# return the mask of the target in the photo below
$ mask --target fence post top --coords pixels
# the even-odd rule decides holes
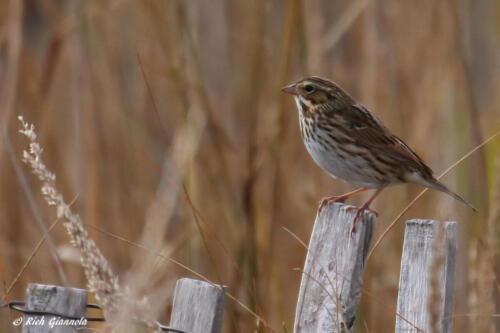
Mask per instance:
[[[318,217],[325,215],[323,214],[335,215],[333,214],[338,214],[338,212],[344,213],[344,214],[348,213],[348,209],[353,209],[353,211],[357,211],[358,207],[349,204],[338,202],[332,202],[334,203],[329,203],[325,205],[321,211],[318,211]],[[370,220],[368,221],[376,220],[376,214],[368,210],[364,210],[361,216],[360,220]]]
[[[411,219],[406,221],[406,227],[414,228],[415,227],[433,227],[437,226],[440,221],[429,219]],[[443,224],[445,229],[448,230],[453,230],[457,228],[457,222],[455,221],[444,221]]]
[[[47,284],[33,283],[29,283],[26,291],[31,290],[34,288],[41,289],[39,288],[48,289],[54,289],[65,290],[69,289],[74,291],[77,292],[83,292],[87,293],[87,290],[83,288],[71,287],[66,287],[57,285]]]
[[[200,280],[189,278],[181,278],[177,280],[176,284],[185,284],[183,283],[197,285],[205,287],[211,287],[216,288],[220,290],[224,289],[225,290],[229,287],[225,285],[220,286],[222,285],[216,283]]]

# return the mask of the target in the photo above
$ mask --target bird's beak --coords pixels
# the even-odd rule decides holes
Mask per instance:
[[[297,95],[297,88],[295,83],[294,83],[292,84],[291,84],[282,88],[281,90],[286,93],[294,95]]]

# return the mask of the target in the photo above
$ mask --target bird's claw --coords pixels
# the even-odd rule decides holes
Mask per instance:
[[[368,211],[372,213],[377,217],[379,216],[378,212],[375,211],[369,208],[362,208],[364,207],[359,208],[354,206],[349,206],[345,208],[347,210],[345,211],[356,210],[361,213],[359,213],[360,216],[363,211]]]
[[[334,196],[322,198],[319,203],[319,211],[321,211],[324,206],[331,203],[335,202],[344,203],[347,198],[346,197],[341,195],[342,196]]]
[[[366,207],[362,207],[358,208],[353,206],[348,206],[350,207],[346,207],[346,211],[348,211],[356,209],[357,211],[353,221],[353,225],[351,231],[351,235],[352,237],[355,232],[356,234],[356,224],[357,220],[361,217],[361,215],[364,211],[368,211],[374,214],[378,217],[378,213],[377,212]]]

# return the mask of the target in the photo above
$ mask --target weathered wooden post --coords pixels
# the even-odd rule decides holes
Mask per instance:
[[[61,287],[61,286],[39,284],[31,283],[27,289],[25,303],[25,309],[31,311],[37,311],[54,313],[59,315],[55,316],[51,315],[43,315],[25,314],[23,320],[23,333],[47,333],[51,332],[58,333],[82,332],[81,328],[87,327],[86,316],[87,296],[89,295],[85,289]]]
[[[222,329],[224,302],[224,291],[218,286],[202,281],[186,278],[178,279],[175,289],[172,312],[169,326],[176,329],[183,330],[190,333],[220,333]]]
[[[431,307],[437,317],[437,331],[445,333],[451,332],[452,322],[453,298],[455,263],[457,228],[455,222],[445,222],[444,232],[438,233],[439,222],[431,220],[415,220],[406,221],[406,226],[401,267],[397,308],[396,327],[395,331],[399,333],[406,332],[431,332]],[[431,293],[439,293],[437,300],[430,301]],[[431,289],[431,280],[439,281],[438,286],[432,286],[435,290]],[[443,237],[434,244],[436,236]],[[440,246],[432,246],[436,243]],[[443,251],[434,251],[438,249]]]
[[[361,296],[361,291],[366,258],[372,239],[375,221],[375,214],[366,211],[357,222],[357,228],[356,233],[351,234],[352,225],[357,209],[345,210],[349,207],[355,207],[339,203],[325,205],[322,210],[317,216],[310,240],[299,293],[294,328],[295,333],[326,333],[351,331]]]

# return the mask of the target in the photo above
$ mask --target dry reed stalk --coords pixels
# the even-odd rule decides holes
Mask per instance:
[[[322,39],[324,28],[326,21],[322,14],[321,1],[317,0],[308,0],[306,6],[303,6],[304,14],[304,23],[305,37],[307,41],[307,62],[306,67],[308,73],[315,74],[325,73],[326,65],[325,67],[326,59],[325,55],[326,51],[322,42]]]
[[[470,139],[473,147],[479,145],[483,140],[484,136],[480,121],[480,114],[478,96],[478,92],[484,89],[484,77],[480,81],[474,80],[473,73],[473,61],[472,38],[472,21],[470,16],[471,8],[471,4],[467,1],[452,2],[451,7],[455,26],[456,50],[465,91],[470,130]],[[474,177],[474,181],[469,183],[469,191],[476,193],[480,199],[477,208],[484,219],[488,210],[488,202],[487,198],[489,185],[487,181],[486,172],[486,153],[482,151],[471,158],[472,169],[475,170]],[[478,235],[479,222],[471,226]]]
[[[0,109],[3,113],[2,118],[2,122],[6,127],[10,120],[14,105],[17,87],[19,63],[22,37],[23,1],[10,0],[9,3],[7,26],[7,34],[6,38],[8,42],[7,51],[7,64],[2,74],[3,78],[0,88]]]
[[[243,269],[248,272],[248,277],[244,279],[236,279],[240,272],[235,272],[233,279],[238,289],[245,290],[248,298],[251,302],[250,307],[261,312],[266,312],[270,308],[269,304],[262,303],[262,297],[270,292],[269,283],[264,282],[264,277],[270,276],[273,262],[273,254],[270,247],[270,240],[272,236],[272,227],[268,224],[262,223],[258,217],[263,209],[258,204],[257,188],[259,165],[259,135],[258,130],[261,117],[259,113],[259,105],[265,92],[260,89],[248,89],[248,87],[258,87],[264,78],[265,58],[264,47],[267,15],[264,2],[253,2],[251,6],[244,4],[240,10],[246,12],[245,18],[242,24],[242,30],[246,32],[249,37],[241,42],[241,49],[253,50],[243,57],[244,64],[241,70],[241,78],[237,88],[234,108],[241,111],[247,126],[247,130],[245,134],[245,162],[246,168],[241,190],[242,216],[245,222],[244,230],[247,240],[241,244],[239,251],[241,256],[246,258]],[[260,256],[267,257],[268,261],[259,261]],[[260,325],[258,332],[262,332],[264,326]]]
[[[339,40],[352,25],[355,21],[365,9],[369,1],[367,0],[358,0],[348,8],[347,8],[345,12],[331,29],[325,35],[322,42],[324,50],[329,50],[335,46]]]
[[[495,273],[494,269],[497,246],[496,234],[497,235],[496,225],[500,220],[500,148],[496,160],[496,186],[494,186],[493,191],[489,214],[486,225],[486,230],[482,233],[479,244],[484,246],[477,248],[478,264],[476,291],[477,295],[477,306],[474,312],[482,315],[482,317],[477,319],[474,327],[477,332],[495,332],[495,324],[493,315],[495,314],[495,302],[494,298],[495,288]]]
[[[0,131],[4,146],[6,149],[10,159],[16,172],[17,177],[25,195],[36,222],[40,228],[46,240],[49,251],[55,263],[59,277],[63,286],[67,286],[68,284],[67,278],[59,255],[55,244],[48,230],[36,203],[32,192],[28,184],[28,182],[16,157],[9,138],[4,128],[0,127]]]
[[[210,189],[212,200],[222,207],[222,218],[217,219],[226,225],[218,226],[226,231],[225,236],[233,235],[239,232],[234,221],[239,219],[242,214],[241,203],[237,194],[233,190],[230,180],[231,170],[228,166],[225,155],[228,147],[225,133],[221,132],[221,128],[215,121],[221,109],[217,108],[212,109],[208,94],[203,84],[202,70],[198,53],[198,48],[191,23],[198,24],[189,18],[182,2],[172,2],[168,4],[167,19],[159,15],[160,11],[154,5],[148,8],[158,27],[159,35],[165,36],[162,40],[167,62],[169,80],[176,81],[173,86],[175,90],[174,99],[179,99],[179,109],[189,110],[195,101],[199,103],[201,109],[208,115],[206,133],[208,140],[201,145],[209,148],[199,152],[202,159],[206,155],[202,170],[195,169],[194,158],[189,161],[192,171],[200,174],[204,178],[208,178],[213,185]],[[237,272],[240,271],[224,244],[220,241],[218,236],[213,232],[214,228],[209,225],[194,206],[185,189],[184,191],[185,199],[193,210],[194,220],[200,220],[223,249],[225,254]],[[213,260],[202,228],[198,226],[201,238],[204,243],[204,248],[210,259],[210,265],[220,280],[221,273],[217,267],[217,260]],[[237,310],[229,303],[229,312],[232,318]],[[196,248],[191,250],[198,254],[199,248],[193,241],[189,244],[195,244]],[[232,290],[237,289],[234,284],[230,284]],[[193,187],[188,184],[190,193]],[[236,319],[232,323],[236,328]],[[178,184],[183,183],[177,179]]]
[[[209,189],[218,198],[214,198],[223,208],[225,215],[222,221],[226,223],[224,227],[234,234],[234,225],[233,221],[241,216],[242,210],[238,195],[233,190],[229,177],[231,173],[226,155],[227,148],[232,148],[227,136],[218,124],[214,122],[217,117],[217,113],[223,108],[212,108],[207,89],[203,85],[202,71],[197,46],[189,23],[191,23],[182,2],[175,1],[167,4],[167,18],[162,17],[160,8],[153,5],[147,8],[154,20],[159,35],[165,36],[162,40],[163,50],[166,54],[168,79],[175,83],[172,87],[174,91],[172,103],[178,102],[178,107],[186,112],[190,109],[193,101],[197,100],[200,108],[208,115],[206,132],[208,140],[202,144],[209,147],[207,152],[202,150],[200,154],[207,153],[206,165],[203,166],[203,172],[206,172],[213,186]]]
[[[252,91],[250,95],[245,98],[242,113],[246,107],[251,118],[246,123],[250,134],[248,139],[250,173],[249,177],[243,181],[243,187],[242,194],[234,193],[229,176],[232,167],[226,155],[228,151],[234,151],[235,147],[231,145],[231,140],[218,124],[216,111],[220,112],[220,109],[212,107],[207,88],[203,84],[202,63],[198,48],[195,42],[195,38],[189,25],[189,17],[182,16],[179,22],[179,29],[185,36],[184,45],[187,51],[187,69],[184,75],[188,77],[188,88],[198,99],[201,107],[207,115],[207,131],[210,136],[213,145],[209,160],[219,162],[215,167],[214,183],[220,188],[222,203],[230,213],[229,222],[229,227],[233,227],[231,222],[244,217],[247,223],[248,231],[239,233],[249,236],[250,239],[238,244],[239,248],[238,255],[246,267],[241,270],[238,266],[230,287],[237,293],[241,289],[246,291],[251,303],[250,308],[259,312],[261,307],[258,303],[259,294],[258,257],[260,251],[256,247],[256,226],[255,207],[253,206],[256,176],[256,160],[257,150],[256,137],[258,100],[257,91]],[[263,3],[257,3],[254,9],[245,8],[249,11],[255,11],[255,17],[262,22],[256,24],[251,22],[254,29],[260,34],[256,37],[252,36],[253,41],[247,41],[251,46],[253,57],[249,57],[249,69],[246,73],[250,80],[249,86],[258,86],[262,78],[259,72],[259,68],[263,67],[260,60],[263,52],[263,43],[265,24],[265,7]],[[206,243],[205,248],[212,264],[215,266],[216,274],[220,275]],[[238,314],[230,308],[231,315],[234,323]],[[240,271],[246,271],[247,277],[240,275]],[[205,241],[202,231],[200,237]],[[266,321],[262,321],[266,327]],[[181,10],[184,15],[185,10]]]
[[[158,187],[156,197],[148,209],[140,243],[146,244],[152,253],[161,253],[169,247],[164,240],[167,233],[167,228],[176,209],[180,196],[179,190],[175,185],[182,183],[188,164],[192,159],[198,148],[201,136],[205,127],[205,120],[200,110],[194,108],[189,112],[186,125],[180,129],[175,139],[171,153],[165,156],[162,169],[163,176]],[[161,265],[156,255],[136,253],[133,266],[125,282],[128,287],[126,296],[138,300],[146,295],[157,295],[156,284],[161,290],[165,285],[166,265]],[[156,318],[164,307],[166,298],[156,298],[157,304],[153,307],[147,308],[140,317]],[[126,309],[121,313],[124,319],[134,308],[134,304],[128,304]],[[165,294],[166,290],[161,292]]]
[[[273,136],[271,145],[270,145],[273,169],[270,181],[272,183],[271,192],[272,190],[271,198],[272,202],[270,206],[272,210],[269,215],[272,220],[275,220],[280,212],[279,211],[283,194],[281,190],[283,185],[282,176],[282,168],[281,153],[286,131],[286,111],[285,96],[280,92],[276,93],[280,93],[277,108],[277,117],[274,121],[275,123]],[[301,0],[293,0],[287,3],[284,30],[283,42],[281,50],[281,54],[282,64],[279,70],[279,87],[283,87],[287,82],[291,71],[292,55],[292,51],[296,43],[301,12],[300,7]]]
[[[42,158],[42,148],[37,140],[34,125],[25,122],[23,118],[19,116],[22,126],[20,132],[29,139],[29,150],[23,151],[23,161],[30,166],[33,174],[37,176],[42,183],[41,192],[48,205],[56,207],[56,214],[58,219],[62,219],[69,235],[71,244],[79,249],[81,256],[80,260],[86,277],[89,291],[94,294],[97,300],[102,307],[106,316],[111,314],[118,310],[120,296],[120,288],[118,283],[118,279],[113,273],[107,261],[93,240],[90,239],[80,217],[72,212],[69,205],[65,202],[63,197],[58,191],[55,185],[56,175],[48,170]]]
[[[42,237],[31,252],[31,253],[27,260],[23,265],[21,269],[17,274],[13,280],[9,285],[8,288],[5,288],[5,295],[7,296],[18,281],[29,265],[34,258],[39,249],[44,243],[47,239],[47,235],[43,235]],[[57,225],[60,220],[56,219],[49,227],[47,231],[49,235],[53,228]]]

